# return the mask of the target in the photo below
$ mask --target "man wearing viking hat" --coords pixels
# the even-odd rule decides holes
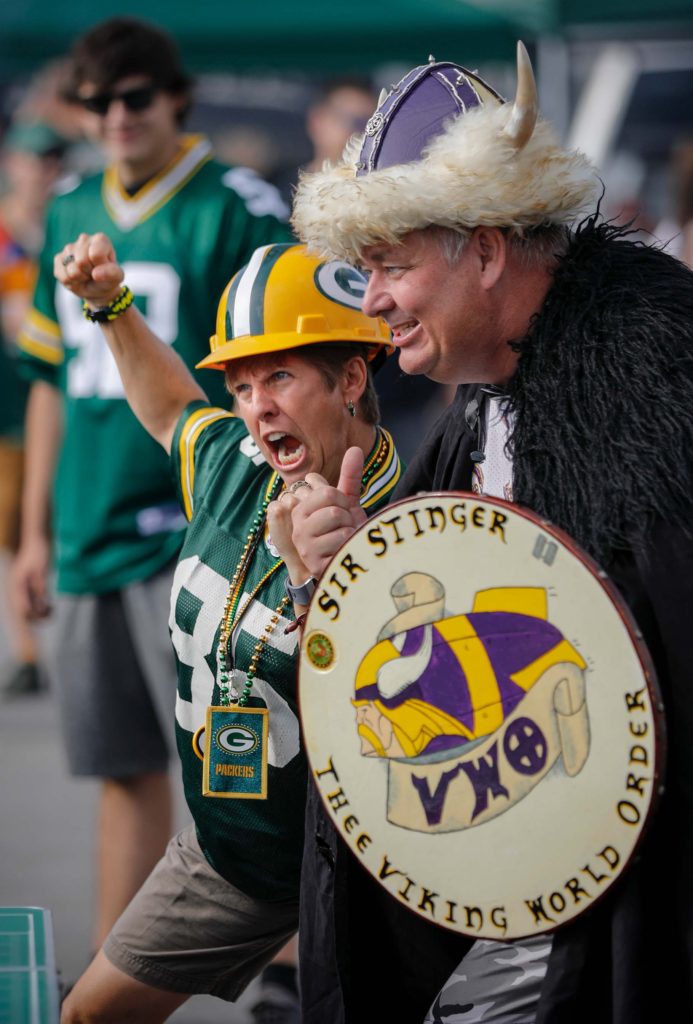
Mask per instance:
[[[693,600],[693,278],[683,265],[598,218],[599,179],[583,155],[563,148],[538,114],[530,60],[519,46],[517,99],[507,103],[475,75],[454,64],[433,62],[410,71],[381,101],[363,136],[348,147],[340,164],[303,178],[295,201],[294,228],[312,248],[362,265],[370,275],[363,310],[385,317],[393,331],[402,370],[460,386],[454,401],[427,437],[399,487],[397,497],[429,490],[470,489],[515,500],[567,531],[609,573],[630,606],[656,663],[668,728],[666,789],[638,858],[596,907],[556,934],[536,1013],[474,1016],[474,1020],[634,1024],[693,1019],[693,697],[690,678],[693,642],[688,613]],[[347,853],[339,851],[332,879],[312,839],[325,846],[329,828],[314,805],[316,824],[308,829],[304,884],[335,888],[324,935],[337,934],[335,949],[323,943],[324,977],[338,964],[349,1018],[348,974],[359,976],[355,961],[372,966],[387,997],[358,1019],[415,1020],[436,956],[442,972],[449,963],[446,935],[430,926],[423,937],[408,912],[384,895],[380,902]],[[360,471],[355,452],[347,452],[338,489],[310,476],[292,500],[295,545],[315,576],[361,521],[356,485]],[[409,1012],[387,1015],[388,997],[400,990]],[[351,946],[341,942],[347,891]],[[384,965],[389,954],[399,959],[399,972]]]

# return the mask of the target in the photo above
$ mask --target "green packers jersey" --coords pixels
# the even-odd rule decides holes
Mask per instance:
[[[56,483],[54,529],[59,591],[98,594],[150,576],[174,556],[179,548],[185,523],[177,503],[166,454],[143,430],[128,407],[117,368],[99,327],[83,319],[80,301],[53,280],[52,255],[83,232],[104,232],[111,238],[137,304],[154,332],[167,344],[172,345],[191,368],[208,352],[218,300],[229,278],[248,260],[258,244],[289,239],[289,229],[273,215],[282,209],[277,192],[246,169],[229,169],[210,160],[210,144],[202,137],[187,136],[176,159],[132,196],[123,191],[112,168],[82,183],[76,190],[55,200],[48,215],[46,240],[32,309],[20,338],[23,372],[31,379],[44,379],[62,389],[65,399],[65,433]],[[197,379],[212,401],[224,403],[223,374],[200,370]]]
[[[211,864],[222,876],[252,897],[270,901],[297,896],[303,841],[303,823],[306,787],[306,763],[301,747],[296,694],[297,632],[284,633],[294,616],[290,605],[285,608],[263,646],[248,706],[269,708],[268,783],[266,800],[221,799],[202,795],[202,762],[193,750],[192,737],[205,722],[206,707],[219,704],[219,673],[217,658],[220,625],[231,578],[239,563],[250,528],[265,498],[276,485],[276,478],[241,421],[225,411],[197,402],[187,408],[177,426],[171,455],[182,503],[190,522],[173,583],[170,624],[178,662],[177,734],[187,801],[196,824],[200,844]],[[254,595],[253,591],[279,560],[266,533],[255,550],[238,607],[245,610],[231,637],[233,660],[242,688],[253,652],[284,598],[286,573],[281,563]],[[389,434],[380,433],[386,452],[361,497],[362,506],[370,512],[386,504],[402,470]]]

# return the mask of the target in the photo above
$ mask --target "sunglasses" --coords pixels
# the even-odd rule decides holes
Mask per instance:
[[[129,112],[142,112],[151,106],[156,95],[160,90],[158,86],[151,84],[119,92],[105,92],[87,97],[77,97],[78,103],[89,112],[102,116],[107,114],[112,102],[121,101]]]

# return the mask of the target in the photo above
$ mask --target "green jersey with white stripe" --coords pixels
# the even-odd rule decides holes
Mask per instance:
[[[207,706],[220,703],[217,649],[221,620],[231,578],[240,560],[252,523],[266,496],[276,485],[276,478],[241,421],[226,411],[197,402],[187,407],[177,426],[171,456],[182,505],[190,521],[173,584],[170,623],[178,664],[177,735],[187,801],[196,824],[200,844],[210,863],[221,875],[250,896],[269,901],[296,897],[303,842],[303,822],[306,786],[306,762],[301,748],[296,695],[297,632],[284,633],[294,616],[286,607],[263,646],[248,705],[269,709],[268,794],[265,800],[221,799],[202,795],[202,762],[193,750],[192,736],[204,723]],[[284,598],[286,571],[281,563],[252,597],[230,640],[241,689],[256,645]],[[402,470],[390,436],[381,431],[377,444],[385,437],[388,451],[361,496],[361,505],[371,513],[386,504]],[[279,562],[266,532],[255,550],[239,603],[241,610],[267,573]]]
[[[20,337],[24,376],[45,380],[61,389],[65,399],[65,431],[55,489],[54,530],[59,591],[74,593],[101,593],[150,577],[178,552],[185,524],[172,484],[167,456],[137,422],[126,402],[118,371],[99,327],[83,319],[79,300],[54,282],[52,256],[81,232],[105,232],[112,240],[136,302],[155,334],[178,351],[190,368],[209,352],[209,336],[213,331],[218,300],[229,278],[247,261],[260,243],[290,239],[289,229],[276,218],[282,205],[277,192],[246,169],[225,167],[211,160],[209,142],[198,136],[188,136],[173,162],[132,196],[122,190],[113,169],[84,181],[76,190],[55,200],[49,213],[46,240],[32,309]],[[213,402],[224,403],[223,377],[219,372],[199,371],[197,380]]]

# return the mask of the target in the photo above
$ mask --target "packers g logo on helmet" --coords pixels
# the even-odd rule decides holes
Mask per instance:
[[[331,261],[319,265],[315,272],[314,278],[316,286],[321,293],[330,299],[354,309],[361,310],[364,295],[367,282],[363,274],[350,265],[343,261]]]
[[[325,342],[354,342],[372,346],[370,359],[380,351],[389,354],[393,349],[389,328],[381,318],[369,318],[360,309],[368,280],[358,270],[343,261],[327,261],[307,255],[304,246],[288,243],[266,245],[255,250],[249,263],[231,279],[223,293],[217,311],[216,332],[210,339],[211,352],[197,366],[223,370],[229,361]]]

